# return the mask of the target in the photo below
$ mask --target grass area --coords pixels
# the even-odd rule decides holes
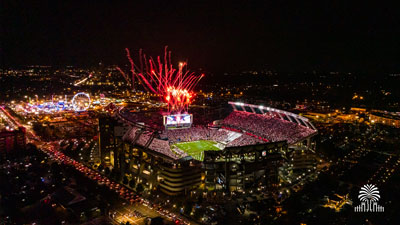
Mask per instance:
[[[221,150],[215,145],[218,144],[214,141],[204,140],[199,140],[201,141],[187,142],[183,142],[174,144],[172,147],[175,146],[177,147],[192,157],[197,160],[202,161],[204,157],[204,151],[217,151]]]

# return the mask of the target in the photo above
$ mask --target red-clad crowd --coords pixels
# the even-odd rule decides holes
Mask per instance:
[[[213,140],[219,142],[225,142],[228,138],[229,131],[228,131],[224,129],[210,129],[206,127],[202,126],[197,126],[189,128],[183,129],[168,130],[164,132],[161,136],[163,139],[168,139],[168,141],[172,143],[181,142],[186,142],[202,140]]]
[[[230,142],[226,145],[226,147],[239,146],[255,145],[256,144],[265,143],[266,141],[261,140],[261,139],[250,136],[246,134],[244,134]]]
[[[289,144],[295,143],[312,134],[316,131],[301,125],[284,120],[279,118],[264,114],[257,114],[240,111],[234,111],[222,121],[223,128],[219,129],[212,129],[202,126],[195,126],[190,128],[182,129],[166,130],[158,137],[154,138],[148,148],[163,154],[175,159],[188,155],[177,148],[172,151],[170,145],[179,142],[186,142],[204,140],[211,140],[226,144],[227,147],[236,146],[242,146],[278,141],[287,140]],[[144,130],[135,143],[141,146],[145,146],[153,133]],[[123,139],[132,142],[140,129],[134,127],[124,135]]]
[[[174,159],[178,159],[177,155],[172,152],[169,145],[168,141],[163,140],[156,138],[154,138],[149,146],[149,149],[153,150],[168,156]],[[141,133],[139,137],[136,141],[136,145],[137,144],[144,147],[150,138],[151,137],[151,133],[146,131],[142,133]],[[133,127],[125,134],[123,138],[126,141],[130,141],[131,143],[134,139],[137,133],[140,132],[138,128],[134,127]]]
[[[224,126],[240,130],[245,133],[247,132],[272,142],[277,141],[287,140],[289,144],[295,143],[304,138],[314,133],[314,130],[301,125],[277,118],[269,115],[263,114],[258,114],[240,111],[234,111],[227,117],[221,122]]]

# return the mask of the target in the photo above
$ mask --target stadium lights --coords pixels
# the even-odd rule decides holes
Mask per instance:
[[[259,109],[263,109],[264,108],[261,104],[259,107]]]
[[[235,105],[242,106],[245,104],[240,102],[235,102]]]

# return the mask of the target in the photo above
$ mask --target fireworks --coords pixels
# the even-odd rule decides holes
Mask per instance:
[[[134,90],[135,80],[138,80],[138,83],[142,85],[145,89],[163,97],[163,99],[168,105],[169,112],[180,113],[186,111],[192,100],[195,94],[192,90],[204,75],[205,74],[198,75],[185,69],[188,63],[184,62],[181,62],[178,69],[174,69],[171,62],[171,52],[167,50],[167,46],[166,45],[163,60],[159,55],[155,61],[152,57],[147,58],[145,54],[140,49],[139,53],[139,64],[135,64],[130,54],[130,50],[126,48],[127,57],[131,66],[130,70],[131,74],[131,77],[125,73],[118,67],[117,68]]]

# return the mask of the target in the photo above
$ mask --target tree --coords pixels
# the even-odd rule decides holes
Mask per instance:
[[[162,218],[160,217],[156,217],[151,219],[151,223],[149,224],[154,225],[163,225],[164,223]]]
[[[198,220],[204,215],[205,211],[203,207],[199,207],[201,208],[197,208],[194,213],[194,217],[197,221]]]
[[[121,171],[118,169],[113,169],[110,174],[110,177],[113,179],[115,179],[115,181],[119,182],[121,178]]]
[[[111,174],[109,173],[111,172],[109,167],[106,167],[105,170],[105,174],[107,175]]]
[[[36,122],[34,123],[33,124],[33,130],[37,133],[42,134],[43,130],[43,127],[41,123]]]
[[[136,188],[136,191],[139,193],[143,192],[144,190],[143,184],[139,183]]]
[[[128,184],[128,180],[127,176],[124,176],[123,179],[123,184],[127,185]]]
[[[198,204],[202,204],[203,200],[203,195],[200,195],[198,198]]]
[[[185,204],[184,209],[184,214],[188,214],[187,215],[191,213],[193,208],[193,203],[191,201],[187,201]]]
[[[32,151],[37,151],[37,146],[31,143],[28,143],[26,146],[27,150]]]
[[[100,172],[102,172],[103,168],[104,169],[103,165],[99,165],[98,170]]]
[[[135,187],[135,179],[131,179],[129,182],[129,186],[133,188]]]
[[[63,177],[61,173],[62,171],[60,165],[58,163],[54,162],[53,164],[52,162],[50,169],[51,171],[54,184],[59,185],[61,184],[62,177]]]

